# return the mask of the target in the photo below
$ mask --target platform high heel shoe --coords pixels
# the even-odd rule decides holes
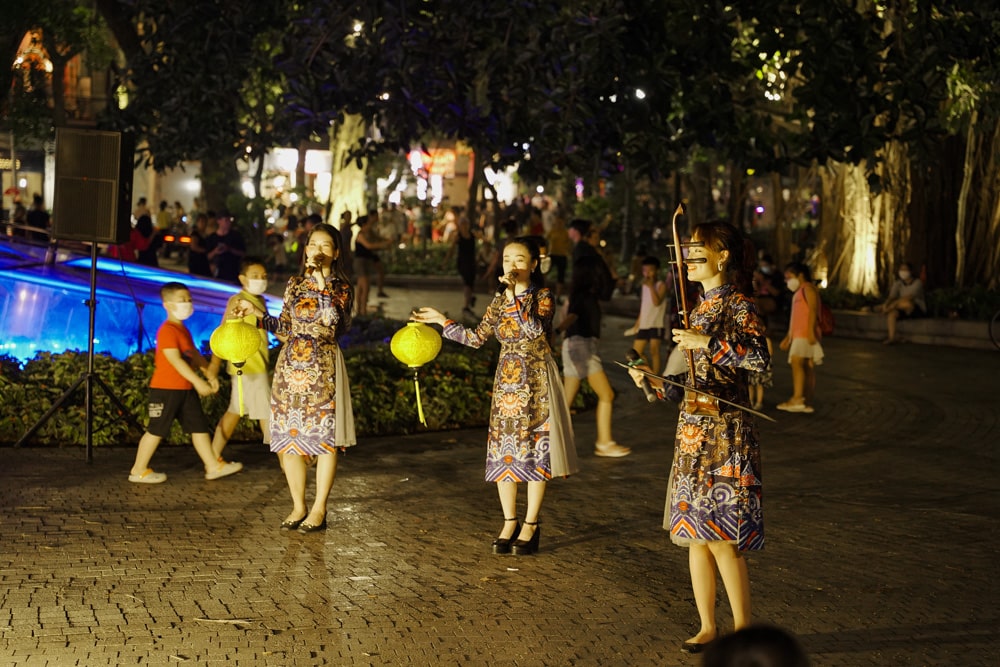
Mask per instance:
[[[527,540],[523,540],[519,539],[514,541],[511,545],[511,552],[515,555],[531,555],[537,552],[539,544],[540,534],[540,527],[537,526],[538,522],[529,522],[525,521],[524,525],[536,526],[531,538]]]
[[[518,534],[520,529],[520,525],[516,523],[515,528],[510,537],[506,538],[496,538],[492,543],[492,553],[500,555],[505,554],[509,554],[511,551],[511,545],[514,540],[513,536]],[[511,518],[509,519],[505,519],[505,522],[516,522],[517,518]]]

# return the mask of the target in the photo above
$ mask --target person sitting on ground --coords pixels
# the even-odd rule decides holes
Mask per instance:
[[[887,337],[882,344],[893,344],[899,342],[896,333],[896,326],[899,319],[917,318],[925,315],[927,311],[924,286],[920,279],[913,275],[911,263],[903,262],[899,267],[898,278],[891,287],[888,297],[885,303],[880,306],[880,312],[885,313],[887,318]]]

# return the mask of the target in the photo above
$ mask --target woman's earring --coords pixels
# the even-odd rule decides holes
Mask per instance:
[[[718,269],[720,272],[723,271],[723,263],[721,260],[718,264]]]

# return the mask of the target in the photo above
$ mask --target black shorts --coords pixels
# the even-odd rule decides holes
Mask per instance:
[[[640,329],[636,334],[635,338],[638,340],[661,340],[664,338],[665,328],[658,328]]]
[[[921,309],[919,305],[914,304],[913,310],[910,313],[897,309],[898,319],[917,319],[921,318],[925,316],[925,312]]]
[[[149,390],[148,408],[149,420],[147,430],[150,434],[164,438],[169,436],[174,419],[177,419],[186,433],[212,433],[212,428],[204,414],[199,396],[195,390],[164,389],[153,388]]]
[[[458,272],[462,280],[463,285],[471,288],[475,286],[476,272],[476,266],[474,260],[471,262],[461,262],[457,264]]]

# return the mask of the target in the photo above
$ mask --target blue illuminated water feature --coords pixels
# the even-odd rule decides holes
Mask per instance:
[[[89,297],[91,259],[89,254],[63,253],[52,266],[44,265],[44,249],[4,240],[0,245],[0,354],[8,354],[24,362],[40,351],[61,352],[68,350],[87,351],[89,309],[85,303]],[[212,332],[219,324],[227,301],[238,286],[186,274],[98,257],[97,268],[94,350],[123,359],[136,352],[154,348],[157,330],[166,317],[158,291],[165,282],[177,281],[189,286],[196,312],[186,323],[198,347],[205,347]],[[281,300],[267,295],[268,311],[275,315],[281,312]]]

